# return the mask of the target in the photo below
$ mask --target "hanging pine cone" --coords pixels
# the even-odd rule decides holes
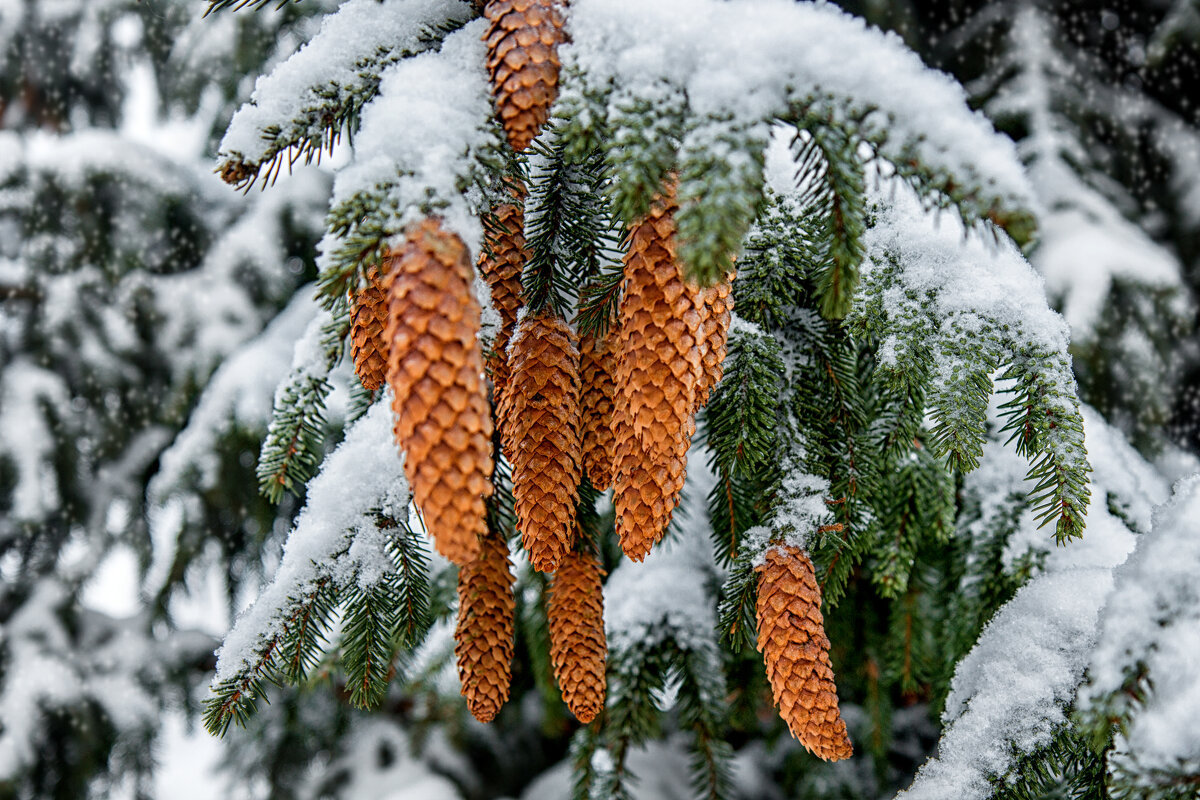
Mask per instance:
[[[606,688],[605,662],[607,650],[603,616],[602,567],[594,555],[571,552],[563,561],[554,575],[550,589],[547,608],[550,637],[550,652],[556,678],[564,701],[577,719],[584,724],[591,722],[604,707]]]
[[[800,548],[780,545],[768,550],[765,564],[757,568],[759,575],[757,608],[758,648],[763,654],[776,705],[792,733],[808,750],[824,760],[835,761],[851,757],[852,746],[838,708],[838,701],[829,651],[830,644],[824,630],[820,594],[811,561]]]
[[[484,251],[480,257],[481,271],[490,286],[493,303],[501,318],[501,327],[495,339],[493,356],[490,364],[496,410],[496,422],[499,427],[506,457],[512,460],[511,441],[507,423],[510,404],[506,393],[511,371],[507,351],[522,303],[521,275],[527,257],[524,235],[524,206],[519,203],[507,203],[497,207],[485,229]],[[513,193],[519,200],[524,194],[523,186],[513,183]]]
[[[510,568],[508,547],[502,537],[488,534],[484,539],[474,560],[460,568],[458,576],[459,611],[455,633],[455,653],[462,691],[471,714],[481,722],[490,722],[509,697],[514,640],[514,578]]]
[[[723,374],[723,363],[727,353],[728,335],[731,322],[733,305],[732,282],[737,274],[731,271],[724,280],[704,290],[700,307],[702,318],[700,333],[702,344],[702,370],[693,412],[706,405],[711,391],[720,381]]]
[[[352,316],[351,332],[352,354],[355,372],[364,388],[371,392],[378,390],[386,380],[387,362],[387,350],[385,334],[388,312],[387,298],[381,286],[381,277],[378,270],[373,270],[368,285],[353,295],[351,304]]]
[[[517,526],[534,568],[544,572],[553,572],[572,546],[581,469],[579,353],[573,340],[574,335],[565,321],[549,312],[528,313],[519,324],[509,351],[513,373],[510,386],[513,449],[512,474]]]
[[[604,491],[611,485],[615,455],[613,421],[616,359],[608,341],[587,334],[581,340],[582,413],[583,417],[582,452],[583,467],[591,483],[597,490]]]
[[[560,63],[557,52],[558,45],[565,40],[563,15],[560,6],[563,0],[489,0],[483,13],[491,23],[484,37],[488,50],[487,63],[498,115],[512,147],[519,152],[526,149],[549,118],[550,108],[557,95]]]
[[[472,291],[472,273],[465,246],[458,236],[447,231],[432,217],[410,227],[404,248],[392,259],[386,276],[390,304],[386,340],[389,344],[388,381],[392,388],[396,438],[406,455],[405,468],[417,504],[439,552],[461,566],[472,560],[478,551],[478,538],[486,532],[485,498],[491,494],[492,452],[491,443],[492,425],[483,383],[483,364],[477,337],[480,326],[480,307]]]
[[[693,410],[703,369],[703,356],[700,345],[701,290],[685,281],[676,257],[674,214],[677,208],[671,190],[632,231],[625,261],[625,281],[616,346],[618,350],[614,404],[615,462],[614,481],[618,536],[628,557],[640,561],[664,533],[684,484],[687,451],[694,428]]]

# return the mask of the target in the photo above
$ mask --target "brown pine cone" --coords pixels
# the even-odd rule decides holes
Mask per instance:
[[[396,438],[406,455],[405,469],[416,502],[439,552],[461,566],[471,561],[478,552],[478,540],[486,531],[485,499],[492,492],[492,427],[483,380],[483,363],[477,337],[480,327],[480,307],[471,288],[473,276],[465,245],[458,236],[445,230],[437,219],[429,218],[410,227],[404,248],[391,258],[386,277],[390,306],[386,338],[389,343],[388,382],[392,388]]]
[[[484,539],[475,559],[460,568],[458,576],[459,611],[455,633],[455,653],[462,691],[471,714],[481,722],[490,722],[509,697],[514,640],[514,578],[510,568],[508,547],[502,537],[489,534]]]
[[[575,526],[581,467],[579,352],[568,324],[551,312],[531,313],[522,318],[509,350],[513,373],[509,389],[513,449],[512,476],[517,526],[522,534],[522,542],[536,570],[554,572],[571,547]]]
[[[368,285],[352,296],[351,309],[352,316],[351,331],[352,354],[355,372],[364,388],[371,392],[378,390],[386,380],[387,366],[387,341],[385,336],[388,314],[387,297],[381,286],[381,277],[378,270],[372,270]]]
[[[522,303],[522,290],[521,275],[527,257],[524,235],[524,208],[522,202],[501,204],[493,212],[494,218],[485,226],[484,247],[480,257],[480,268],[491,289],[492,300],[501,318],[501,327],[494,341],[492,358],[489,364],[494,390],[496,420],[507,457],[511,460],[512,456],[506,422],[510,405],[506,392],[511,373],[507,351]],[[513,194],[519,201],[524,195],[524,188],[518,184],[513,184]]]
[[[583,447],[582,456],[583,466],[592,484],[597,490],[604,491],[611,485],[615,455],[613,421],[616,357],[608,341],[587,334],[581,342],[582,411],[583,419],[582,443]]]
[[[671,190],[632,231],[625,261],[625,282],[615,346],[618,351],[614,404],[615,462],[614,478],[617,531],[627,556],[640,561],[665,531],[684,485],[687,451],[694,428],[693,410],[703,370],[703,355],[700,344],[702,290],[685,281],[676,257],[674,213],[677,207]]]
[[[484,38],[488,48],[487,63],[498,115],[511,145],[517,151],[525,150],[549,118],[551,106],[557,95],[560,63],[557,52],[558,45],[565,41],[564,18],[561,8],[564,0],[489,0],[483,12],[490,24]]]
[[[701,313],[703,319],[700,335],[702,343],[702,371],[697,390],[694,411],[706,405],[712,389],[719,383],[723,374],[723,363],[727,354],[728,336],[734,301],[731,282],[736,278],[736,272],[730,272],[724,280],[704,290],[702,294]]]
[[[570,552],[562,562],[553,578],[547,603],[551,659],[563,699],[575,717],[582,723],[590,723],[604,707],[606,688],[605,664],[607,650],[603,615],[602,568],[595,556]]]
[[[825,760],[836,761],[851,757],[852,746],[838,708],[838,701],[829,651],[830,644],[824,630],[820,595],[811,560],[797,547],[778,545],[768,551],[765,563],[757,568],[759,575],[757,608],[758,648],[763,654],[776,705],[792,733],[810,752]]]

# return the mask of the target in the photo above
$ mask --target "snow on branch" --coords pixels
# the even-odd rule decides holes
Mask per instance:
[[[693,129],[726,119],[728,130],[743,129],[745,136],[727,136],[717,158],[733,164],[761,162],[762,135],[753,128],[780,118],[797,122],[804,119],[849,130],[897,167],[933,203],[957,208],[969,224],[991,219],[1023,243],[1032,234],[1031,195],[1011,141],[997,135],[983,116],[970,110],[962,88],[948,76],[927,68],[894,34],[885,34],[827,4],[795,3],[784,0],[664,0],[652,4],[630,0],[579,0],[571,5],[569,24],[573,43],[563,48],[564,82],[562,105],[571,121],[570,132],[597,146],[624,147],[606,132],[625,129],[638,116],[644,127],[665,127],[680,141]],[[729,191],[744,195],[747,170],[737,166],[731,170]],[[645,103],[645,98],[686,98],[686,111],[675,116],[675,104]],[[680,229],[684,229],[690,199],[681,195]],[[647,146],[662,149],[661,130]]]
[[[1087,414],[1088,448],[1096,455],[1097,469],[1090,488],[1100,496],[1114,498],[1112,509],[1122,506],[1133,516],[1128,520],[1103,505],[1092,510],[1083,539],[1069,547],[1047,550],[1027,514],[1005,550],[1017,557],[1031,546],[1043,552],[1043,567],[992,619],[969,654],[957,665],[944,715],[945,728],[937,754],[922,767],[912,785],[898,800],[985,800],[1016,767],[1020,758],[1047,746],[1068,723],[1068,713],[1096,644],[1101,612],[1113,586],[1113,569],[1125,559],[1138,539],[1134,528],[1148,503],[1160,499],[1165,492],[1161,479],[1099,415]],[[1021,485],[1023,470],[1020,458],[996,438],[989,442],[983,468],[965,477],[964,495],[995,503]]]
[[[319,474],[309,483],[307,502],[287,540],[278,572],[251,607],[239,617],[219,651],[212,701],[229,706],[216,709],[211,704],[207,716],[210,726],[222,731],[229,718],[243,715],[239,710],[251,705],[264,677],[272,674],[274,659],[300,617],[307,619],[313,603],[326,606],[335,587],[353,587],[366,593],[394,570],[385,536],[378,523],[380,513],[395,520],[407,520],[409,493],[402,462],[391,439],[391,415],[387,401],[376,404],[350,429],[341,445],[326,459]]]
[[[1081,711],[1104,740],[1116,720],[1122,732],[1110,761],[1119,781],[1138,782],[1139,775],[1149,779],[1141,782],[1166,787],[1174,776],[1195,775],[1200,769],[1200,683],[1196,658],[1200,650],[1200,588],[1195,577],[1200,571],[1200,537],[1197,533],[1197,521],[1200,517],[1200,474],[1178,482],[1171,501],[1155,510],[1151,532],[1140,538],[1136,551],[1115,574],[1116,588],[1104,611],[1100,639],[1089,666],[1090,683],[1082,692]]]
[[[471,9],[468,3],[458,0],[350,0],[324,19],[320,30],[308,44],[257,82],[251,100],[235,114],[218,151],[223,179],[239,185],[254,181],[263,165],[272,164],[267,174],[278,170],[290,149],[290,164],[303,156],[307,162],[334,146],[346,126],[353,132],[361,108],[377,94],[383,70],[396,62],[436,46],[444,31],[463,25]]]
[[[863,266],[862,300],[852,317],[861,330],[878,338],[880,364],[899,382],[911,384],[931,378],[930,406],[934,414],[934,446],[957,469],[968,472],[980,465],[993,373],[1003,368],[1002,378],[1011,380],[1012,400],[1003,407],[1006,427],[1018,451],[1032,462],[1028,479],[1035,483],[1032,499],[1044,523],[1054,522],[1059,542],[1079,535],[1089,499],[1086,483],[1090,469],[1083,444],[1083,429],[1068,349],[1069,335],[1064,320],[1047,306],[1042,281],[1009,239],[989,241],[970,233],[956,217],[932,217],[909,186],[884,177],[875,191],[875,221],[866,234],[867,256]]]
[[[460,235],[473,252],[477,252],[482,233],[477,211],[465,196],[479,174],[478,161],[496,144],[482,42],[483,20],[478,20],[447,36],[440,51],[427,53],[392,66],[383,76],[379,94],[364,110],[353,162],[337,174],[329,221],[330,231],[321,244],[321,289],[327,298],[338,299],[354,286],[363,263],[378,257],[388,237],[401,233],[409,223],[432,214],[440,215],[446,228]]]

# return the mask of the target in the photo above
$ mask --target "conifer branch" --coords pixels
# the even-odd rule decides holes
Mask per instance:
[[[821,256],[813,278],[819,309],[829,319],[841,319],[849,313],[859,279],[859,270],[866,251],[864,239],[867,208],[865,178],[858,149],[859,141],[839,126],[813,119],[805,123],[806,140],[798,131],[792,147],[800,162],[804,163],[809,150],[819,152],[822,164],[820,178],[813,181],[805,199],[805,207],[819,209],[825,224],[820,238]]]
[[[344,342],[349,330],[349,311],[344,295],[330,312],[317,318],[298,345],[298,363],[287,380],[277,391],[272,416],[260,455],[257,470],[260,492],[273,502],[278,503],[284,492],[296,492],[311,478],[320,459],[320,450],[325,438],[324,402],[332,387],[327,376],[340,361],[344,351]],[[316,349],[316,354],[304,351]]]

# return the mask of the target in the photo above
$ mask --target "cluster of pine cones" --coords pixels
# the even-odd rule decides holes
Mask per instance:
[[[473,273],[466,245],[433,216],[409,228],[405,244],[379,265],[352,299],[352,349],[357,374],[368,391],[388,384],[393,392],[394,429],[417,506],[438,551],[459,566],[456,652],[463,693],[474,717],[490,722],[508,698],[514,627],[513,576],[507,542],[487,526],[485,501],[492,491],[494,423],[512,474],[516,519],[523,546],[534,569],[552,574],[547,605],[551,658],[563,699],[580,722],[590,722],[605,707],[605,653],[601,561],[579,541],[576,511],[583,474],[597,490],[613,489],[617,532],[623,551],[640,562],[663,536],[680,497],[696,415],[721,377],[732,310],[731,275],[710,289],[686,281],[676,256],[674,196],[669,185],[647,215],[630,230],[618,316],[606,337],[583,336],[551,309],[523,307],[521,276],[526,260],[523,190],[515,186],[512,202],[492,209],[479,265],[502,323],[487,360],[478,343],[481,311],[472,291]],[[847,758],[851,748],[840,716],[812,565],[802,550],[776,547],[760,573],[759,640],[778,705],[794,734],[819,756]],[[491,23],[486,38],[497,113],[514,150],[525,150],[546,121],[556,93],[564,14],[555,0],[490,0],[483,11]]]

